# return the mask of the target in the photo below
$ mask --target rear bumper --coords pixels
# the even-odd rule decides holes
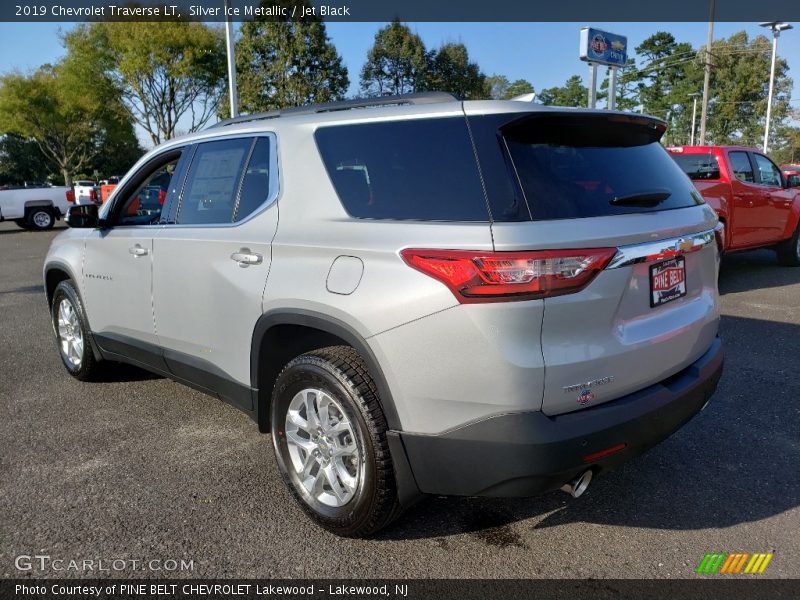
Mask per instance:
[[[557,488],[590,467],[596,474],[643,452],[671,435],[702,409],[716,389],[723,367],[723,350],[718,337],[703,356],[681,372],[660,383],[599,406],[554,417],[538,412],[516,413],[489,418],[440,435],[400,433],[414,479],[421,493],[472,496],[478,495],[511,497],[532,495]],[[624,449],[603,458],[586,461],[585,456],[625,443]]]

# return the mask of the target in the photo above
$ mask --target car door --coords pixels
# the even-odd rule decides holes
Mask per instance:
[[[87,314],[91,315],[91,327],[97,342],[104,351],[116,353],[147,366],[163,368],[154,323],[152,291],[153,235],[159,226],[163,204],[169,194],[177,191],[177,178],[172,175],[178,171],[183,149],[168,150],[149,161],[129,179],[105,214],[105,226],[91,231],[86,239],[83,273]]]
[[[733,214],[730,225],[731,231],[731,248],[742,248],[761,244],[766,237],[766,208],[767,200],[760,187],[756,182],[755,170],[748,151],[743,150],[733,150],[728,152],[728,161],[731,169],[730,177],[732,190]]]
[[[764,224],[767,235],[766,241],[777,241],[782,237],[791,214],[792,203],[795,193],[791,190],[784,187],[784,181],[779,168],[769,158],[762,154],[753,152],[752,154],[756,168],[756,177],[758,186],[765,199],[765,211]]]
[[[195,148],[182,193],[170,210],[169,223],[154,236],[153,288],[156,325],[167,365],[174,375],[246,410],[251,410],[250,347],[255,324],[262,313],[262,298],[271,261],[271,243],[277,227],[278,211],[276,203],[278,184],[275,135],[252,136],[232,137],[200,143]]]

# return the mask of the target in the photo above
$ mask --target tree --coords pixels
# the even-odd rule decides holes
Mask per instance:
[[[64,41],[69,53],[113,80],[121,91],[123,100],[134,121],[146,131],[154,146],[175,136],[180,125],[186,124],[187,131],[195,131],[204,126],[215,113],[224,89],[225,71],[225,57],[224,42],[221,30],[209,27],[202,23],[185,21],[153,23],[127,21],[123,22],[101,22],[81,25],[65,35]]]
[[[510,84],[503,98],[504,99],[511,99],[520,95],[534,93],[534,87],[530,82],[524,79],[519,79]]]
[[[763,141],[767,107],[771,56],[771,42],[763,36],[757,36],[751,40],[743,30],[727,39],[715,41],[712,45],[713,68],[711,74],[711,93],[708,125],[710,139],[716,144],[734,143],[759,147]],[[789,113],[789,101],[793,82],[788,76],[788,65],[784,59],[778,58],[776,67],[771,129],[776,135],[781,132]]]
[[[485,82],[486,88],[486,94],[489,98],[498,100],[507,98],[507,94],[510,83],[506,76],[494,74],[487,77]]]
[[[428,80],[425,87],[432,90],[451,92],[464,99],[482,99],[486,97],[486,77],[480,70],[476,63],[470,62],[466,47],[460,43],[449,43],[443,45],[433,54],[428,71]]]
[[[574,74],[566,81],[565,86],[543,89],[538,97],[543,104],[570,107],[585,107],[587,103],[588,93],[588,89],[582,84],[580,76]]]
[[[116,88],[102,74],[88,75],[86,65],[69,57],[55,66],[45,65],[29,76],[13,73],[0,78],[0,131],[19,135],[24,138],[34,140],[45,158],[63,176],[65,184],[70,185],[72,175],[88,167],[100,152],[106,139],[123,131],[127,127],[132,136],[129,118],[120,101]]]
[[[318,20],[288,21],[249,21],[242,24],[241,38],[237,44],[237,69],[241,111],[246,113],[344,99],[349,84],[348,73],[339,54],[327,35],[325,24]]]
[[[0,138],[0,186],[8,184],[21,184],[26,181],[42,182],[48,180],[52,172],[51,164],[41,151],[36,141],[13,133],[9,133]]]
[[[410,93],[425,90],[430,58],[420,37],[412,32],[409,27],[396,20],[376,33],[374,43],[368,53],[367,60],[362,69],[360,82],[362,93],[368,96],[377,96]]]

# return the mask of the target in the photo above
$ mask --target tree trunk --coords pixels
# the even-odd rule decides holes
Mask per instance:
[[[67,187],[71,187],[72,183],[72,180],[69,172],[66,168],[62,168],[62,174],[64,178],[65,184],[63,184]]]

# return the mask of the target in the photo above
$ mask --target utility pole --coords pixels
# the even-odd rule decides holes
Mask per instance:
[[[236,78],[235,53],[235,49],[233,41],[233,29],[231,17],[229,13],[229,0],[224,0],[225,18],[226,44],[229,92],[230,114],[232,118],[238,116],[238,94]]]
[[[699,145],[704,145],[706,138],[707,115],[708,109],[711,68],[712,67],[711,60],[712,58],[711,51],[713,40],[713,33],[715,10],[715,0],[709,0],[709,19],[706,50],[705,57],[705,67],[703,91],[702,109],[699,141]]]
[[[773,42],[771,62],[771,67],[769,83],[768,100],[763,145],[763,151],[766,155],[768,147],[774,87],[774,81],[776,65],[778,39],[781,31],[792,29],[792,25],[784,22],[767,22],[759,24],[763,27],[771,28],[773,35]]]
[[[695,139],[696,123],[697,101],[700,94],[699,92],[693,92],[688,95],[693,99],[693,105],[691,127],[690,142],[690,146],[694,146]]]

